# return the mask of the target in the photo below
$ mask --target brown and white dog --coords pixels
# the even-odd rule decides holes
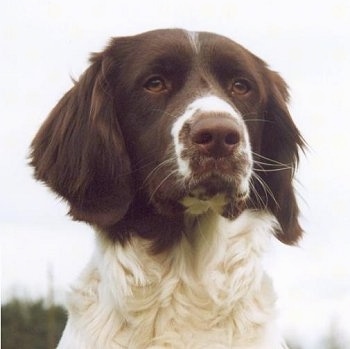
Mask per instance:
[[[294,173],[304,142],[287,109],[288,94],[286,84],[277,73],[269,70],[265,63],[238,44],[224,37],[206,32],[193,33],[178,29],[148,32],[130,37],[114,38],[103,52],[92,55],[91,65],[53,110],[32,143],[31,162],[37,179],[45,183],[68,202],[71,216],[94,226],[97,238],[96,250],[90,262],[73,287],[68,300],[69,320],[59,345],[60,349],[177,348],[194,348],[276,349],[285,347],[275,325],[274,305],[275,296],[269,279],[263,271],[261,257],[272,235],[287,244],[295,244],[302,232],[298,222],[298,210],[292,183]]]

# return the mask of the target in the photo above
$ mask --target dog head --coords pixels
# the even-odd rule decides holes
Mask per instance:
[[[184,214],[200,215],[211,209],[228,218],[235,218],[244,208],[267,209],[275,215],[281,227],[276,233],[280,240],[289,244],[295,243],[302,233],[298,221],[298,209],[293,188],[293,175],[298,162],[298,152],[303,146],[303,140],[287,109],[288,95],[286,84],[278,74],[270,70],[264,62],[238,44],[224,37],[206,32],[191,33],[176,29],[154,31],[130,37],[114,38],[103,52],[92,55],[91,65],[55,107],[32,142],[31,164],[35,170],[36,177],[69,202],[71,217],[85,221],[113,234],[116,239],[123,240],[130,231],[146,235],[157,225],[166,225],[171,233],[183,220]]]

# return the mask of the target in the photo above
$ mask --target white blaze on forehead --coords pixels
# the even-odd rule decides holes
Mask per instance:
[[[210,95],[212,96],[207,96],[199,98],[194,101],[189,105],[188,109],[195,109],[195,111],[213,112],[220,113],[226,113],[239,118],[239,113],[228,103],[222,99],[216,96]]]
[[[216,96],[211,95],[211,96],[200,97],[192,102],[187,108],[184,113],[177,119],[172,128],[171,133],[173,137],[179,170],[179,171],[184,177],[189,176],[191,172],[188,160],[181,157],[181,155],[184,149],[184,145],[180,143],[180,139],[179,135],[184,125],[193,117],[196,112],[203,112],[224,113],[231,116],[236,120],[240,120],[241,116],[232,106],[222,99]]]
[[[200,50],[200,44],[198,36],[198,33],[196,32],[189,31],[185,31],[187,35],[191,45],[195,53],[198,54]]]

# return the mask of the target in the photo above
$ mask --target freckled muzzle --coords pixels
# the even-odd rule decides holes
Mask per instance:
[[[179,171],[182,175],[187,192],[184,198],[179,201],[186,208],[186,212],[192,214],[201,214],[211,209],[226,217],[232,218],[238,215],[241,211],[249,194],[249,181],[251,174],[252,163],[248,138],[248,133],[240,116],[229,104],[217,97],[211,96],[192,103],[182,117],[179,118],[173,130],[174,141]]]

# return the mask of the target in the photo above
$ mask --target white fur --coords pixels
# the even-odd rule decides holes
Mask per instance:
[[[200,50],[200,43],[198,39],[198,34],[197,32],[189,31],[185,31],[185,32],[187,35],[191,45],[195,53],[198,54]]]
[[[261,257],[277,223],[271,215],[265,212],[245,210],[235,221],[231,222],[209,210],[206,214],[195,218],[189,215],[187,219],[188,230],[178,245],[171,250],[160,255],[151,255],[148,250],[149,242],[136,237],[123,246],[113,243],[103,237],[102,233],[97,232],[97,246],[94,256],[74,286],[69,296],[69,319],[58,349],[118,349],[122,348],[141,349],[147,348],[202,349],[282,349],[283,345],[274,326],[274,307],[275,297],[270,280],[264,272],[261,263]]]
[[[196,216],[204,214],[211,210],[212,211],[218,214],[222,213],[224,207],[227,203],[227,199],[226,195],[222,194],[217,194],[207,200],[200,199],[195,196],[188,196],[184,197],[181,201],[182,205],[186,208],[186,214]]]

